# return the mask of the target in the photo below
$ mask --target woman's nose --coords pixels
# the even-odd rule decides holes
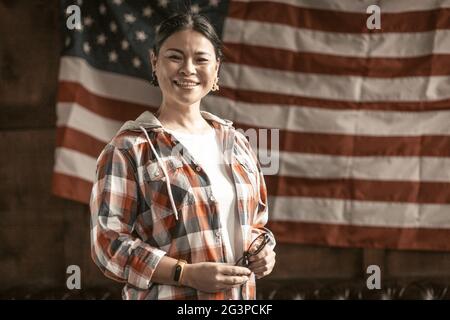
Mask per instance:
[[[183,64],[181,69],[180,72],[187,75],[194,74],[195,72],[195,66],[192,61],[191,59],[186,59],[184,64]]]

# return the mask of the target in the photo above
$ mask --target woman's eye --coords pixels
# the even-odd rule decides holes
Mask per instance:
[[[169,58],[179,60],[177,59],[181,59],[177,56],[169,56]]]
[[[206,62],[209,60],[207,59],[198,59],[198,61],[202,62]]]

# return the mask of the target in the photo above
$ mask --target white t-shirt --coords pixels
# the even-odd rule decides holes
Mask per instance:
[[[222,228],[222,240],[227,249],[227,253],[226,262],[233,264],[242,256],[243,251],[242,236],[236,202],[236,192],[232,176],[231,169],[225,163],[224,156],[221,143],[216,136],[216,131],[213,128],[205,134],[191,134],[165,129],[177,139],[184,146],[194,159],[205,171],[210,181],[213,195],[218,205],[219,215]]]

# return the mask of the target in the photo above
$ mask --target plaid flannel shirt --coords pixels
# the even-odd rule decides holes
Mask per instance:
[[[231,289],[215,293],[202,292],[189,287],[152,283],[152,275],[160,260],[165,255],[178,259],[185,259],[188,263],[213,262],[232,264],[236,261],[226,261],[226,248],[222,240],[222,228],[218,214],[218,206],[213,197],[209,179],[202,168],[172,135],[165,131],[158,119],[147,110],[135,120],[126,122],[112,140],[102,151],[97,161],[96,179],[93,186],[90,202],[91,218],[91,257],[105,275],[115,280],[126,283],[121,294],[124,299],[232,299]],[[212,125],[221,139],[225,157],[231,165],[236,191],[236,200],[245,251],[255,237],[264,231],[271,235],[271,245],[275,247],[275,240],[271,231],[264,227],[268,219],[267,193],[263,175],[257,158],[245,136],[234,129],[231,121],[222,119],[208,112],[201,111],[202,116]],[[255,279],[253,275],[245,285],[243,291],[243,299],[256,299]],[[163,171],[154,151],[158,153],[168,175],[173,202],[171,203]],[[152,149],[147,137],[153,145]]]

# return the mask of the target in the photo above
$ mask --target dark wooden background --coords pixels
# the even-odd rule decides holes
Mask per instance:
[[[59,4],[57,0],[0,0],[0,144],[2,152],[0,165],[0,298],[50,297],[63,298],[76,294],[65,289],[67,266],[74,264],[80,266],[82,273],[82,289],[76,295],[86,298],[91,291],[93,298],[120,298],[121,285],[104,277],[90,259],[89,214],[87,205],[56,197],[50,194],[56,130],[55,100],[57,93],[57,81],[61,43],[58,18]],[[385,250],[353,248],[349,249],[298,245],[279,244],[277,248],[277,265],[272,274],[259,282],[267,297],[274,297],[272,288],[280,288],[275,297],[290,298],[293,292],[292,287],[299,288],[303,286],[311,291],[323,288],[333,293],[335,288],[365,287],[366,265],[377,264],[382,268],[382,291],[399,284],[405,286],[409,283],[425,283],[435,287],[435,293],[443,293],[450,282],[450,253]]]

